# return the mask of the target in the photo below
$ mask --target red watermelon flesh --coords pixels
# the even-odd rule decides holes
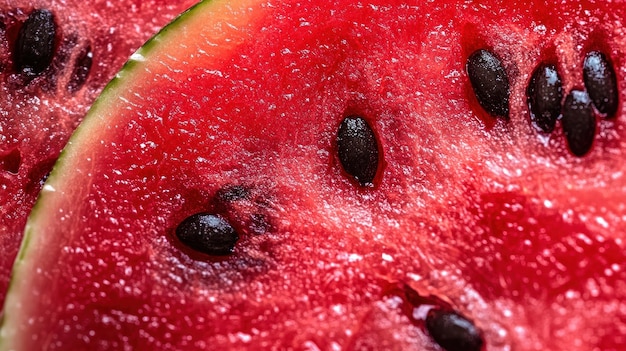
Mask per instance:
[[[563,80],[564,96],[574,89],[583,90],[582,65],[588,51],[605,52],[618,78],[619,101],[623,101],[626,45],[622,24],[626,9],[622,4],[567,1],[549,7],[540,2],[407,2],[384,0],[369,3],[241,0],[205,2],[173,24],[141,50],[104,93],[74,137],[48,181],[30,220],[5,307],[1,349],[143,350],[268,349],[335,350],[339,349],[440,350],[424,320],[429,306],[458,311],[479,328],[487,350],[623,350],[626,345],[626,180],[624,110],[622,103],[612,119],[595,114],[597,129],[591,151],[580,158],[570,152],[559,121],[551,134],[540,133],[530,122],[526,93],[532,72],[542,63],[555,64]],[[345,172],[337,155],[337,131],[345,116],[362,115],[375,133],[381,158],[373,185],[362,185]],[[509,120],[487,114],[477,101],[466,72],[466,58],[483,47],[500,57],[510,82]],[[200,211],[218,214],[234,227],[240,236],[231,255],[215,256],[202,254],[181,243],[174,231],[184,219]]]
[[[129,55],[172,18],[193,4],[193,0],[171,2],[163,0],[143,1],[139,0],[109,1],[19,1],[5,0],[0,5],[0,88],[2,95],[0,100],[0,197],[0,246],[3,252],[0,262],[0,300],[4,300],[4,294],[9,278],[10,268],[17,253],[27,217],[45,178],[73,130],[104,86],[122,66]],[[47,10],[52,14],[56,33],[54,37],[54,54],[49,67],[35,77],[22,74],[15,54],[20,31],[35,10]]]

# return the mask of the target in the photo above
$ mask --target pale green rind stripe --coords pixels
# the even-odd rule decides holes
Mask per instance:
[[[0,351],[9,350],[19,350],[19,345],[15,344],[13,337],[17,334],[17,330],[11,325],[12,319],[10,313],[12,304],[19,303],[18,297],[19,293],[21,271],[28,262],[29,249],[38,238],[35,233],[41,216],[45,212],[44,207],[49,194],[45,191],[45,187],[54,185],[63,172],[63,166],[67,158],[74,153],[75,148],[82,143],[83,138],[88,138],[92,129],[96,126],[101,113],[109,107],[105,102],[117,98],[118,94],[128,83],[132,83],[134,75],[141,72],[142,64],[160,44],[172,39],[168,36],[175,34],[178,27],[184,24],[197,14],[207,10],[214,4],[215,0],[202,0],[181,14],[163,28],[132,55],[119,72],[105,87],[100,96],[96,99],[83,121],[71,136],[66,146],[62,151],[34,206],[28,219],[19,251],[13,267],[0,324]]]

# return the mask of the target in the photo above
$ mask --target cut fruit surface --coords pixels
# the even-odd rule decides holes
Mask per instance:
[[[11,267],[19,247],[27,217],[45,180],[61,150],[95,98],[132,53],[174,17],[192,5],[196,1],[138,0],[104,1],[46,0],[24,1],[5,0],[0,3],[0,136],[0,245],[3,253],[0,259],[0,304],[4,299]]]
[[[311,1],[215,0],[198,4],[139,50],[106,89],[70,141],[45,186],[28,224],[6,303],[0,350],[133,350],[279,349],[500,350],[623,350],[626,345],[626,153],[624,59],[626,48],[622,24],[626,9],[622,4],[567,1],[548,7],[543,3],[380,1],[319,3]],[[619,106],[615,116],[608,119],[589,98],[584,125],[593,127],[590,145],[570,139],[572,134],[589,136],[559,116],[551,133],[537,127],[528,106],[555,99],[539,95],[528,84],[550,85],[532,78],[539,66],[557,70],[564,103],[569,95],[587,94],[583,76],[585,56],[600,51],[616,74]],[[507,118],[485,109],[480,84],[501,84],[503,71],[509,88]],[[469,79],[468,61],[480,49],[497,58],[497,65],[478,63],[479,80]]]

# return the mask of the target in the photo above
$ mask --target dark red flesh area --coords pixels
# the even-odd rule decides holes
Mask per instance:
[[[155,64],[151,81],[123,97],[129,102],[115,112],[115,120],[74,159],[67,161],[65,178],[59,184],[58,214],[49,216],[50,229],[41,234],[56,237],[50,256],[35,265],[44,272],[33,285],[34,293],[46,291],[47,298],[34,301],[35,321],[31,338],[47,341],[49,349],[172,349],[250,348],[438,350],[420,322],[419,305],[407,315],[408,300],[396,287],[407,286],[421,296],[432,296],[472,319],[484,334],[487,350],[623,350],[626,344],[626,181],[624,109],[621,104],[615,119],[598,118],[598,132],[590,153],[580,158],[569,153],[559,122],[554,133],[543,136],[530,123],[525,93],[532,71],[544,61],[555,64],[563,80],[565,93],[582,86],[582,62],[588,50],[603,50],[615,65],[622,99],[626,86],[624,82],[626,45],[622,24],[626,9],[622,4],[567,1],[553,6],[538,2],[414,3],[395,1],[325,3],[300,1],[263,6],[266,16],[240,29],[246,42],[207,68],[200,59],[186,65],[174,59]],[[355,113],[369,120],[380,142],[383,160],[373,187],[362,187],[341,171],[334,139],[342,118]],[[475,99],[465,71],[465,59],[478,48],[488,48],[502,59],[511,83],[510,122],[486,115]],[[231,256],[213,258],[187,249],[173,236],[177,224],[200,211],[219,212],[228,218],[242,236]],[[234,184],[249,189],[249,197],[226,204],[216,200],[216,193]],[[165,69],[180,65],[181,71]]]

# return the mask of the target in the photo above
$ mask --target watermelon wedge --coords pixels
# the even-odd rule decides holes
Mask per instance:
[[[622,24],[626,9],[621,3],[594,4],[571,0],[548,6],[542,2],[459,1],[409,2],[396,0],[320,2],[307,1],[215,0],[202,2],[167,27],[137,52],[101,95],[69,143],[47,181],[28,223],[5,305],[0,350],[201,350],[220,349],[281,350],[622,350],[626,349],[626,190],[625,67],[626,44]]]
[[[4,299],[11,267],[19,248],[27,217],[46,177],[65,143],[95,98],[132,53],[172,18],[192,5],[196,1],[138,0],[104,1],[46,0],[24,1],[5,0],[0,3],[0,89],[2,93],[0,100],[0,204],[0,243],[3,253],[0,259],[0,304]]]

